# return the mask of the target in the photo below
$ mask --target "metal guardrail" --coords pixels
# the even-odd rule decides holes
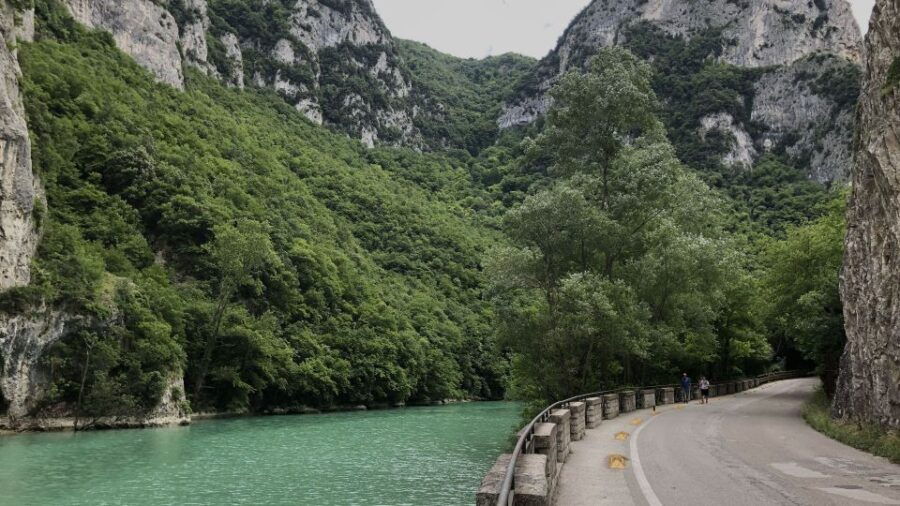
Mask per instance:
[[[593,397],[601,397],[608,394],[616,394],[626,391],[633,391],[637,392],[653,389],[657,391],[657,396],[660,389],[673,388],[676,403],[683,401],[680,384],[667,384],[643,387],[623,387],[615,389],[578,395],[555,403],[547,407],[535,417],[520,431],[498,496],[497,506],[511,506],[514,495],[515,469],[518,457],[524,453],[534,453],[534,429],[537,424],[547,422],[553,410],[567,407],[570,403],[577,402]],[[768,373],[754,377],[711,383],[711,386],[725,385],[739,381],[754,379],[760,381],[757,385],[779,380],[792,378],[804,375],[803,371],[786,371],[788,372]]]

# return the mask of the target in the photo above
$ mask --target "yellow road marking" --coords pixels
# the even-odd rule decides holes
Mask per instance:
[[[610,469],[626,469],[627,465],[628,458],[622,455],[617,454],[613,454],[608,456],[608,464]]]
[[[629,437],[629,433],[624,431],[616,434],[615,437],[616,440],[625,440]]]
[[[632,420],[631,420],[630,424],[633,425],[639,425],[642,423],[642,419],[640,418],[636,418]]]

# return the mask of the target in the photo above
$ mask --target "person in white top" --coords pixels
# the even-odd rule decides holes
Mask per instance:
[[[708,404],[709,400],[709,392],[710,384],[708,380],[702,375],[699,384],[701,395],[701,404]]]

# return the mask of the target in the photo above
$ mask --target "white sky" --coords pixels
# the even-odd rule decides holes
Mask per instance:
[[[434,48],[456,56],[477,58],[509,52],[515,52],[539,58],[547,54],[555,45],[557,40],[574,17],[591,0],[374,0],[378,12],[394,36],[424,42]],[[874,0],[848,0],[852,5],[860,25],[865,33]]]

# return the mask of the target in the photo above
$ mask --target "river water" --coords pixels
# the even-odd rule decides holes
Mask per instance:
[[[33,434],[0,437],[0,505],[224,505],[228,504],[291,505],[471,505],[482,476],[505,446],[519,419],[519,404],[490,402],[377,411],[296,416],[243,418],[197,422],[189,427],[98,432]]]

